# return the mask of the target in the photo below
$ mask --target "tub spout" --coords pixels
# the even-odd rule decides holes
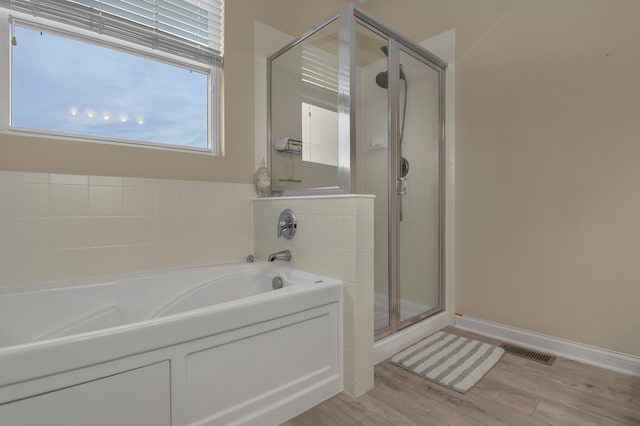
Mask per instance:
[[[268,257],[268,262],[272,262],[276,260],[290,261],[292,257],[290,250],[283,250],[270,254]]]

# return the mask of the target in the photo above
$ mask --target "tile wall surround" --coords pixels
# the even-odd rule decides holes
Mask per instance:
[[[292,267],[341,279],[345,282],[343,327],[344,349],[343,359],[345,390],[353,395],[361,395],[373,386],[373,196],[359,195],[256,199],[254,185],[173,180],[0,171],[0,285],[17,285],[25,283],[85,277],[243,260],[251,252],[261,261],[274,251],[289,248],[293,254]],[[285,208],[292,208],[298,217],[298,232],[293,240],[277,239],[276,225],[279,212]]]
[[[373,386],[373,299],[374,197],[369,195],[346,195],[342,196],[292,197],[255,199],[253,203],[254,223],[254,249],[257,260],[266,260],[269,254],[278,250],[289,249],[292,253],[291,267],[340,279],[345,282],[344,293],[343,334],[344,350],[343,357],[344,379],[344,390],[355,396],[361,395]],[[298,219],[297,233],[292,240],[277,238],[276,230],[279,213],[286,208],[292,208]]]
[[[168,268],[242,260],[253,251],[251,200],[255,197],[254,185],[191,181],[0,171],[0,285],[4,285]]]

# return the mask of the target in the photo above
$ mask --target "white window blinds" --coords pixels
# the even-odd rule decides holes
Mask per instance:
[[[224,0],[0,0],[0,6],[13,10],[71,25],[172,54],[181,57],[212,65],[220,66],[222,62],[223,20]]]
[[[337,56],[313,45],[305,44],[302,49],[301,62],[301,78],[303,82],[325,89],[327,89],[337,93],[338,89],[338,60]]]

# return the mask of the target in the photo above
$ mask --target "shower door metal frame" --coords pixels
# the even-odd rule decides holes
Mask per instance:
[[[337,19],[339,24],[338,47],[338,163],[338,187],[312,188],[293,191],[283,191],[280,195],[313,195],[351,193],[355,191],[356,143],[356,27],[360,24],[388,41],[388,80],[389,180],[389,221],[388,225],[389,239],[389,326],[375,332],[375,340],[387,336],[443,310],[445,305],[445,252],[444,247],[445,213],[445,178],[446,174],[445,141],[445,74],[447,63],[427,50],[398,33],[349,3],[338,12],[278,51],[267,59],[267,135],[269,168],[271,168],[271,141],[272,137],[271,120],[271,62]],[[399,292],[400,282],[399,259],[399,210],[400,200],[396,185],[400,176],[401,160],[399,153],[399,107],[400,95],[399,56],[401,50],[434,70],[438,72],[439,201],[438,247],[438,306],[415,317],[400,322],[400,301]]]
[[[357,8],[353,8],[355,23],[362,25],[388,41],[388,115],[389,144],[388,219],[389,245],[388,249],[389,265],[389,326],[375,331],[375,340],[386,337],[404,328],[414,324],[443,310],[445,305],[445,252],[444,248],[445,234],[445,183],[446,169],[445,146],[445,79],[447,63],[422,47],[383,25]],[[400,195],[398,189],[401,168],[399,116],[400,94],[400,51],[404,52],[420,62],[438,72],[438,143],[439,168],[438,251],[438,306],[400,322],[400,253],[399,249],[400,231]]]
[[[338,44],[338,92],[337,97],[338,119],[338,185],[330,187],[319,187],[296,190],[286,190],[276,193],[271,192],[270,196],[305,196],[339,194],[350,194],[354,187],[355,171],[355,98],[352,94],[355,86],[355,73],[350,71],[355,69],[355,45],[353,41],[355,37],[355,26],[352,22],[353,4],[348,4],[339,11],[305,33],[297,39],[286,45],[267,58],[267,154],[269,170],[271,170],[272,135],[271,104],[272,95],[271,76],[272,62],[280,56],[337,20],[339,25]]]

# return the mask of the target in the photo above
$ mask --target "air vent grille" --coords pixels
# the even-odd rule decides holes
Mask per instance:
[[[549,365],[552,365],[556,358],[556,357],[532,350],[525,348],[505,343],[504,342],[501,346],[505,351],[505,352],[521,357],[534,361]]]

